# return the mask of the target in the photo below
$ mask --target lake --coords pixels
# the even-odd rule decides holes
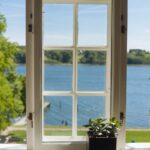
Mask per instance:
[[[150,66],[128,66],[127,69],[127,128],[146,128],[150,127]],[[68,96],[59,97],[57,96],[53,96],[49,97],[48,96],[44,97],[45,102],[50,102],[50,108],[45,110],[44,115],[44,125],[61,125],[65,124],[67,125],[71,125],[72,119],[72,97]],[[45,78],[44,85],[44,90],[68,91],[72,89],[72,65],[50,65],[46,64],[44,74]],[[105,78],[106,70],[104,65],[82,65],[84,64],[78,66],[78,83],[77,88],[81,91],[88,91],[105,90]],[[78,121],[78,126],[86,125],[90,118],[95,118],[99,116],[105,116],[105,97],[93,96],[88,97],[84,96],[78,96],[78,108],[77,113]],[[25,65],[17,65],[17,74],[25,74]]]

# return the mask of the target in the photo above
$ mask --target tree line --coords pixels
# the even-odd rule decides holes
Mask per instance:
[[[63,51],[59,50],[61,51],[45,51],[44,54],[44,59],[45,63],[50,64],[60,64],[64,63],[68,64],[72,63],[72,58],[73,56],[72,51],[66,50],[67,51]],[[84,51],[84,50],[78,52],[78,63],[83,64],[105,64],[106,62],[106,52],[92,51]],[[150,52],[145,50],[139,49],[130,49],[128,53],[127,54],[127,64],[134,64],[132,65],[141,64],[145,64],[149,65],[150,63]],[[18,64],[25,64],[26,60],[25,51],[25,46],[19,46],[20,51],[17,52],[15,56],[15,62]]]

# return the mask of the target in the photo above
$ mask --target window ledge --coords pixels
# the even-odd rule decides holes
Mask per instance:
[[[125,150],[150,150],[150,143],[127,143],[126,146]],[[0,144],[0,150],[27,150],[27,146],[24,144]]]
[[[74,142],[79,143],[86,143],[87,142],[87,138],[83,136],[79,136],[76,138],[65,136],[59,137],[61,136],[56,137],[58,136],[54,136],[48,137],[50,136],[44,136],[43,141],[45,143],[50,143],[48,142],[55,143],[73,143],[71,142],[76,143]]]
[[[26,144],[0,144],[0,150],[27,150],[27,148]]]
[[[150,143],[127,143],[126,146],[126,150],[150,150]]]

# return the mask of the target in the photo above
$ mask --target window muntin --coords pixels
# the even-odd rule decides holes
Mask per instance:
[[[110,54],[111,36],[110,32],[107,32],[107,36],[106,34],[107,39],[106,43],[108,44],[104,46],[103,44],[97,45],[98,44],[89,45],[88,43],[85,45],[78,45],[79,33],[78,28],[79,30],[79,24],[80,24],[78,19],[79,9],[79,4],[74,4],[73,7],[73,18],[72,22],[73,26],[73,46],[68,46],[67,44],[60,46],[59,44],[54,46],[53,45],[51,46],[43,45],[45,50],[62,51],[70,50],[72,53],[72,89],[70,90],[67,89],[59,91],[61,90],[51,91],[52,90],[44,91],[43,92],[43,97],[47,96],[53,96],[58,97],[58,96],[62,97],[67,96],[65,97],[71,96],[72,98],[72,132],[71,139],[74,138],[78,138],[79,136],[84,134],[85,132],[78,133],[78,122],[78,111],[79,103],[81,98],[79,97],[95,97],[96,99],[100,96],[103,100],[102,99],[103,104],[102,104],[105,110],[105,114],[104,112],[102,116],[99,117],[109,117],[110,113],[110,62]],[[79,73],[78,69],[80,68],[79,65],[78,61],[80,58],[79,51],[98,51],[98,53],[103,52],[105,53],[106,60],[105,67],[105,72],[102,76],[106,79],[103,84],[102,88],[92,90],[90,89],[86,89],[82,90],[78,87],[79,83]],[[108,10],[108,4],[106,4],[105,5],[107,9],[107,23],[105,24],[108,31],[112,30],[110,28],[110,19],[108,16],[108,12],[110,13]],[[45,143],[45,138],[47,142],[49,138],[51,142],[53,135],[51,139],[50,137],[46,138],[45,134],[43,139]],[[60,135],[57,135],[57,138],[61,137],[61,132]],[[104,4],[98,4],[98,6],[103,6]],[[98,118],[98,115],[102,115],[99,112],[97,115]],[[46,72],[43,73],[46,74]]]

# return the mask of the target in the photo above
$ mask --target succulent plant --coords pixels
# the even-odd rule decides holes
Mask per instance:
[[[120,126],[120,121],[114,118],[110,118],[109,120],[101,118],[97,118],[95,119],[91,119],[89,120],[89,124],[86,126],[89,127],[88,136],[91,137],[96,137],[94,138],[101,137],[116,137]]]

